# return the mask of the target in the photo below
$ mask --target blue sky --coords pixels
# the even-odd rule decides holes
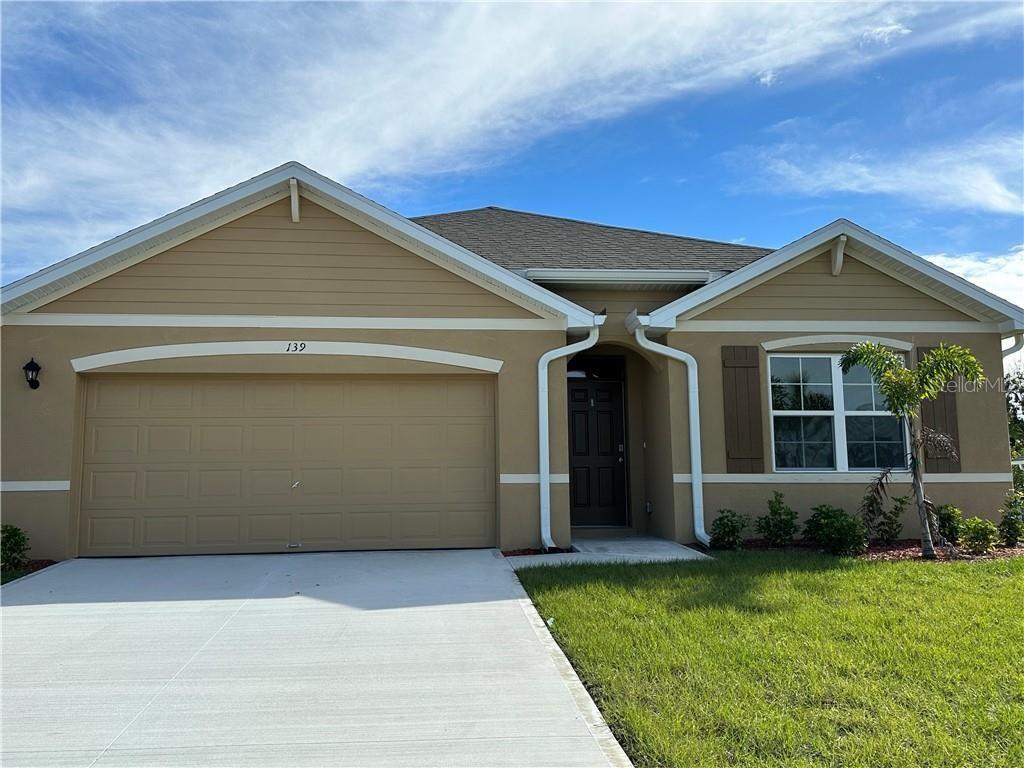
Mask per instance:
[[[297,159],[407,215],[493,204],[661,231],[769,246],[782,245],[842,215],[1019,303],[1023,302],[1024,52],[1020,4],[869,4],[589,6],[491,5],[3,4],[3,279],[5,283],[289,159]]]

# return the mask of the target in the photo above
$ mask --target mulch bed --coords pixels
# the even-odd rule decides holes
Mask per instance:
[[[30,560],[24,568],[17,570],[22,573],[19,577],[30,574],[56,564],[58,561],[46,559],[37,559],[35,560]]]
[[[546,554],[556,554],[573,552],[570,550],[553,548],[545,552],[540,549],[535,549],[526,548],[522,549],[504,550],[503,549],[502,554],[507,557]]]
[[[902,539],[891,545],[872,545],[858,558],[871,561],[921,560],[920,540],[914,539]],[[999,546],[990,554],[973,555],[961,548],[951,547],[943,547],[936,545],[936,559],[941,561],[990,560],[1024,556],[1024,546],[1011,547]],[[763,539],[751,539],[744,542],[744,550],[763,551],[774,549]],[[797,539],[792,546],[784,550],[815,551],[815,547],[809,542]]]
[[[870,547],[867,552],[861,555],[861,559],[876,561],[921,560],[920,544],[918,540],[907,539],[899,541],[892,545],[883,546],[877,545]],[[992,553],[983,555],[973,555],[961,548],[936,546],[936,559],[948,561],[961,560],[991,560],[1024,556],[1024,546],[1008,547],[999,545]]]

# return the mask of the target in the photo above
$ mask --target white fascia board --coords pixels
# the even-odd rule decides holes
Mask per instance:
[[[712,273],[707,270],[679,269],[575,269],[531,268],[522,272],[525,278],[536,283],[556,285],[611,285],[649,283],[688,285],[702,285],[711,281]]]
[[[12,310],[27,304],[31,294],[59,282],[129,249],[139,247],[187,228],[191,224],[271,192],[290,193],[290,179],[297,179],[301,192],[315,201],[319,198],[360,216],[406,241],[432,250],[468,270],[484,277],[492,284],[522,297],[555,314],[565,316],[568,328],[589,328],[595,325],[594,313],[456,244],[296,162],[292,161],[98,245],[19,280],[3,288],[3,303]]]
[[[1024,309],[998,297],[869,231],[845,219],[839,219],[693,292],[674,301],[651,313],[651,326],[657,328],[674,328],[678,317],[749,283],[753,283],[756,279],[843,235],[861,242],[926,277],[936,281],[1004,317],[1009,331],[1024,329]]]
[[[834,321],[720,320],[698,320],[682,320],[674,327],[657,329],[662,331],[695,332],[763,333],[771,332],[836,333],[864,333],[868,334],[887,333],[955,333],[959,334],[994,333],[1001,331],[996,324],[973,321]]]
[[[193,315],[153,314],[113,314],[87,313],[73,314],[34,312],[30,313],[13,313],[3,317],[0,325],[51,327],[177,327],[200,328],[271,328],[296,329],[391,330],[454,330],[521,331],[566,330],[565,320],[561,318],[482,318],[333,316]]]

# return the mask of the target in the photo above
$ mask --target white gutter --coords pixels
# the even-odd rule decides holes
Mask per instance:
[[[637,269],[633,268],[617,269],[582,268],[529,268],[520,273],[532,282],[551,285],[600,285],[605,286],[640,283],[683,285],[687,284],[702,285],[711,281],[714,277],[709,270],[689,269]]]
[[[605,315],[597,315],[586,339],[547,351],[538,359],[538,431],[540,527],[542,549],[546,551],[556,548],[551,532],[550,456],[548,366],[553,360],[571,355],[594,346],[598,340],[600,329],[606,319]]]
[[[650,340],[646,336],[646,328],[650,322],[649,317],[640,315],[634,310],[626,319],[626,328],[633,333],[637,343],[641,348],[684,363],[687,370],[689,442],[693,524],[696,539],[706,546],[710,544],[710,538],[705,529],[703,505],[703,480],[699,414],[698,368],[696,359],[690,354]]]

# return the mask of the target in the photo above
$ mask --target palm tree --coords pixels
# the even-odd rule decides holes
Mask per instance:
[[[974,384],[983,380],[983,367],[969,350],[957,345],[941,345],[925,354],[914,369],[906,368],[902,357],[880,344],[866,341],[855,345],[841,356],[840,364],[844,374],[857,365],[862,365],[872,374],[892,413],[897,416],[911,437],[908,459],[915,499],[920,520],[922,556],[927,559],[935,559],[932,531],[931,503],[925,495],[922,474],[922,457],[926,448],[941,455],[956,456],[955,445],[950,436],[919,425],[920,404],[923,400],[936,398],[949,381],[959,378]],[[882,492],[891,470],[886,468],[874,483],[873,492]]]

